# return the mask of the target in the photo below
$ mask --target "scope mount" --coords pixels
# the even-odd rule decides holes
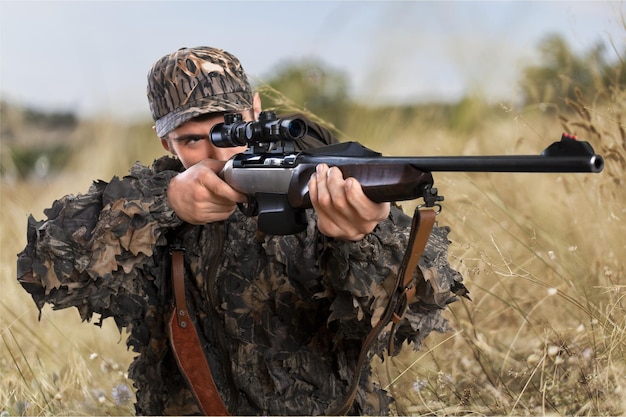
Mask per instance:
[[[224,115],[224,122],[213,127],[210,134],[212,143],[219,147],[227,147],[246,146],[249,148],[243,154],[248,155],[278,154],[283,155],[295,152],[295,141],[305,136],[307,132],[307,125],[303,119],[296,117],[279,119],[274,111],[261,111],[257,121],[251,122],[244,121],[242,113],[228,113]]]

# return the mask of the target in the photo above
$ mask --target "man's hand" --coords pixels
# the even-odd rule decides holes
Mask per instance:
[[[192,224],[204,224],[224,220],[228,218],[236,208],[236,203],[246,201],[246,196],[236,191],[220,178],[217,174],[223,167],[226,162],[209,159],[205,159],[182,172],[171,180],[167,192],[168,202],[180,219]]]
[[[311,201],[318,216],[318,227],[321,233],[327,236],[356,241],[361,239],[367,234],[373,231],[379,222],[387,218],[390,211],[390,203],[374,203],[363,192],[361,186],[357,180],[353,178],[344,179],[340,170],[334,166],[330,168],[325,164],[320,164],[308,184]]]

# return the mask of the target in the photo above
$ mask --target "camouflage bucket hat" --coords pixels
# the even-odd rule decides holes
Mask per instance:
[[[246,75],[238,59],[226,51],[209,47],[197,47],[195,48],[183,48],[162,58],[154,63],[148,74],[147,96],[158,136],[162,137],[188,120],[206,113],[240,111],[252,108],[252,91]]]

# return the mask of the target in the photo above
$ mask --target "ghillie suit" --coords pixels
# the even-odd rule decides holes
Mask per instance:
[[[113,318],[120,329],[129,329],[128,346],[138,353],[128,372],[137,390],[137,414],[192,414],[201,412],[172,355],[166,328],[174,303],[170,278],[170,247],[174,241],[185,248],[185,276],[188,307],[222,398],[232,414],[299,415],[322,414],[346,394],[363,341],[388,303],[391,283],[403,258],[412,219],[393,206],[389,218],[358,243],[326,238],[317,230],[315,212],[308,210],[308,229],[296,235],[271,236],[258,233],[255,220],[236,212],[226,221],[199,226],[185,225],[167,204],[166,192],[169,180],[184,169],[176,159],[162,158],[149,168],[136,164],[125,178],[95,182],[85,195],[63,197],[44,213],[49,219],[37,222],[31,215],[28,224],[28,243],[18,260],[18,280],[34,299],[40,310],[48,302],[58,309],[76,306],[83,320],[90,320],[94,313]],[[446,331],[449,327],[440,312],[459,295],[466,295],[460,274],[450,268],[447,258],[448,228],[435,226],[414,278],[420,289],[393,336],[396,348],[406,341],[417,349],[430,331]],[[349,413],[377,415],[389,413],[390,396],[372,382],[369,364],[363,368],[357,394]],[[303,148],[332,142],[326,131],[310,126],[319,134],[298,144]],[[381,355],[390,333],[384,330],[370,352]]]

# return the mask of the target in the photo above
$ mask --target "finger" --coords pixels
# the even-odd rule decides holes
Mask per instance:
[[[334,167],[329,168],[326,180],[326,186],[332,201],[333,208],[337,210],[345,216],[352,216],[352,207],[351,207],[346,194],[346,186],[341,169]]]
[[[309,198],[312,204],[317,205],[318,197],[317,177],[317,173],[313,173],[309,180],[308,184]]]
[[[345,183],[345,191],[347,200],[350,204],[354,212],[358,213],[361,218],[365,220],[378,222],[388,217],[390,209],[390,203],[377,203],[370,200],[364,193],[361,185],[355,178],[348,178]]]
[[[230,205],[234,203],[240,202],[242,203],[247,201],[247,197],[234,189],[217,175],[212,169],[206,169],[200,174],[199,179],[200,184],[209,192],[211,198],[215,204]]]
[[[325,191],[325,186],[327,171],[324,166],[318,166],[308,182],[309,196],[310,200],[314,208],[318,218],[318,228],[322,234],[331,237],[337,237],[342,232],[334,222],[332,214],[330,216],[323,204],[320,204],[319,197],[320,186]]]
[[[371,207],[372,201],[367,198],[364,193],[362,189],[361,185],[356,179],[352,178],[348,178],[345,182],[343,189],[347,199],[350,203],[355,211],[359,213],[363,213],[368,211]]]
[[[232,204],[228,205],[210,204],[203,207],[199,208],[196,214],[202,223],[224,219],[230,216],[236,209],[236,205]]]
[[[327,183],[328,167],[326,164],[321,164],[316,167],[316,172],[315,181],[317,188],[317,193],[315,201],[317,205],[325,208],[330,206],[332,204],[332,200],[331,196],[327,187]],[[316,210],[319,208],[314,206]]]
[[[191,223],[198,224],[219,220],[222,220],[228,217],[236,208],[236,203],[228,200],[217,199],[205,188],[199,186],[189,194],[179,207],[178,216]]]
[[[319,176],[316,171],[311,177],[308,184],[309,193],[309,197],[312,205],[318,217],[323,225],[330,217],[327,212],[326,208],[319,202],[319,191],[320,185]]]
[[[209,158],[205,159],[198,163],[205,167],[210,169],[212,171],[217,174],[223,169],[226,163],[225,161],[221,161]]]

